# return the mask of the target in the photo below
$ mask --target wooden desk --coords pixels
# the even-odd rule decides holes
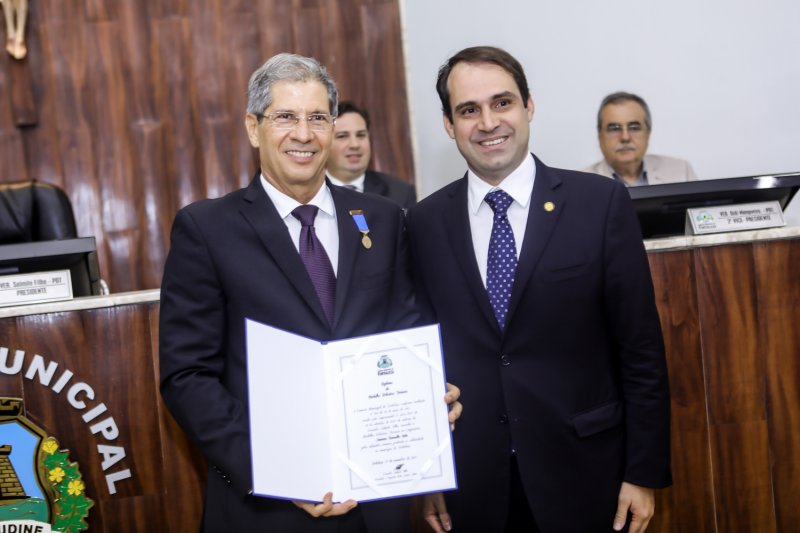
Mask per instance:
[[[88,497],[95,501],[88,518],[89,531],[138,533],[143,531],[178,532],[197,531],[201,514],[202,488],[205,482],[205,461],[187,441],[162,404],[158,389],[158,290],[103,297],[84,298],[66,302],[0,309],[0,347],[9,349],[5,357],[0,352],[0,396],[23,398],[28,417],[70,451],[70,459],[79,463]],[[37,375],[31,380],[25,376],[37,354],[46,366],[54,362],[59,366],[46,386]],[[121,447],[126,456],[103,471],[98,445]],[[88,423],[81,417],[101,403],[107,410]],[[59,393],[52,390],[66,370],[74,374]],[[21,368],[14,372],[17,350],[24,351]],[[102,434],[111,435],[115,424],[119,436],[110,440]],[[90,428],[113,417],[95,433]],[[71,402],[86,404],[83,409],[75,408]]]
[[[672,442],[674,486],[658,494],[656,516],[647,532],[785,532],[796,530],[800,520],[800,371],[800,229],[783,229],[691,238],[664,239],[646,242],[666,344],[672,396]],[[89,496],[96,502],[89,519],[91,531],[139,532],[144,531],[184,532],[198,530],[205,473],[204,460],[186,440],[164,408],[158,392],[158,290],[0,310],[0,347],[8,348],[9,361],[16,350],[25,350],[25,363],[18,373],[0,373],[0,396],[24,397],[29,417],[57,438],[81,467]],[[59,393],[24,374],[34,354],[59,365],[53,381],[66,369],[75,374],[69,384],[84,383],[92,387],[95,396],[82,411],[69,404],[67,387]],[[93,434],[81,415],[102,402],[120,430],[118,438],[107,442],[101,433]],[[122,446],[127,456],[104,472],[97,444]],[[110,493],[106,475],[130,469],[130,477],[115,482],[116,494]]]
[[[797,532],[800,522],[800,331],[800,231],[797,227],[701,237],[653,240],[647,244],[668,358],[672,405],[672,449],[674,486],[658,494],[655,518],[647,532]]]

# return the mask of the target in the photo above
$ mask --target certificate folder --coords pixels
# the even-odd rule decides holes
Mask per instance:
[[[319,502],[326,492],[332,491],[334,501],[354,500],[367,501],[455,489],[456,481],[447,407],[444,401],[446,387],[438,325],[415,328],[323,343],[247,319],[246,323],[251,444],[254,494],[263,496],[304,501]]]

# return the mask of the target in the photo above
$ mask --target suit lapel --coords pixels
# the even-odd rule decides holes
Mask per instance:
[[[339,189],[331,186],[331,193],[333,197],[336,213],[339,238],[339,251],[336,286],[336,292],[333,329],[335,329],[344,310],[355,268],[356,258],[359,252],[359,248],[362,236],[349,212],[352,209],[359,209],[360,206],[349,202],[349,196]],[[370,213],[363,213],[368,217]]]
[[[530,204],[523,245],[518,263],[516,276],[514,282],[506,323],[510,323],[521,296],[531,277],[533,272],[541,257],[554,229],[562,211],[565,207],[565,197],[560,178],[548,167],[542,163],[534,156],[536,167],[536,174]],[[546,207],[553,207],[549,211]]]
[[[296,248],[292,242],[284,222],[262,187],[258,175],[251,183],[245,194],[241,210],[244,217],[254,229],[273,260],[287,279],[296,289],[315,314],[324,324],[328,323],[317,294],[305,267]]]
[[[449,204],[445,206],[441,214],[448,239],[454,254],[456,262],[462,270],[470,291],[476,299],[481,310],[499,335],[500,331],[485,288],[481,278],[480,271],[476,260],[470,225],[468,201],[468,179],[464,177],[451,195]]]
[[[388,192],[388,186],[371,171],[367,171],[365,174],[364,187],[364,192],[386,196]]]

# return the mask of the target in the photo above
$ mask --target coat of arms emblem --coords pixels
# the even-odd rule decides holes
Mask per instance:
[[[66,533],[74,533],[88,529],[85,519],[94,502],[85,495],[85,486],[77,463],[69,462],[69,450],[60,450],[58,441],[25,417],[23,400],[15,398],[0,398],[0,524],[27,526],[31,525],[44,526],[38,531],[49,531],[54,530]]]

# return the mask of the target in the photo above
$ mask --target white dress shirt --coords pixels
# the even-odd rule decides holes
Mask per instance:
[[[330,174],[326,174],[331,183],[338,186],[350,187],[354,187],[354,190],[364,193],[364,188],[365,174],[363,174],[354,180],[350,182],[344,182],[334,177],[333,178]]]
[[[317,206],[319,210],[315,218],[314,229],[327,254],[333,268],[334,274],[338,274],[338,261],[339,239],[335,207],[329,188],[324,183],[318,192],[307,204]],[[297,207],[303,204],[281,192],[261,175],[261,183],[285,224],[289,232],[291,239],[299,253],[299,242],[302,225],[299,220],[292,215],[292,211]]]
[[[484,286],[486,286],[488,251],[493,223],[494,212],[484,200],[486,194],[497,189],[501,189],[511,196],[513,200],[507,211],[508,219],[514,234],[517,256],[519,258],[522,248],[527,222],[536,169],[532,155],[528,154],[527,158],[495,188],[480,178],[469,169],[468,174],[468,208],[472,240],[476,258]]]

